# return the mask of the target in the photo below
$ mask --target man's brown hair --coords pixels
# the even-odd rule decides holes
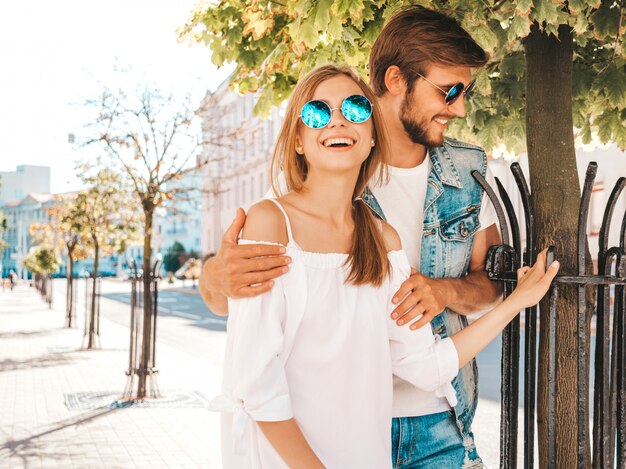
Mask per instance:
[[[444,14],[418,6],[410,6],[400,10],[391,17],[376,40],[371,51],[369,66],[370,70],[370,85],[378,97],[387,91],[385,84],[385,74],[388,68],[393,65],[398,66],[407,83],[408,93],[412,91],[414,82],[419,78],[418,74],[427,75],[430,64],[437,64],[451,66],[465,66],[473,68],[484,66],[488,60],[488,55],[455,20]]]

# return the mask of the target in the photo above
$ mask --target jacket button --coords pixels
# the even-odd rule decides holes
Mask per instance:
[[[468,233],[469,233],[467,228],[465,226],[464,222],[461,222],[460,227],[460,233],[462,237],[467,237]]]

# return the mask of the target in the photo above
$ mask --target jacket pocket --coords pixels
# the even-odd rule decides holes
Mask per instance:
[[[475,211],[465,211],[444,221],[440,224],[439,233],[442,239],[446,241],[460,241],[462,242],[471,239],[480,227],[478,215]]]

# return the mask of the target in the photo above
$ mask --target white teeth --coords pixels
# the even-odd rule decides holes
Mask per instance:
[[[341,137],[343,138],[331,138],[327,139],[322,142],[324,146],[329,147],[335,145],[343,144],[344,145],[352,145],[354,144],[354,140],[350,138],[345,138]]]
[[[448,119],[435,118],[434,120],[439,123],[443,125],[446,125],[448,121]]]

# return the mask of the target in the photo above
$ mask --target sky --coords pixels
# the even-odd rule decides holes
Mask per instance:
[[[229,69],[217,70],[210,61],[210,51],[207,47],[178,42],[175,30],[185,23],[197,0],[111,0],[96,2],[92,0],[29,0],[29,1],[0,2],[0,171],[12,171],[20,164],[51,166],[51,189],[53,193],[79,189],[81,185],[74,175],[75,160],[90,156],[86,152],[75,149],[68,141],[68,134],[77,133],[85,122],[85,112],[78,103],[98,95],[103,85],[113,83],[120,74],[113,71],[118,67],[129,68],[128,80],[138,83],[147,80],[166,90],[200,96],[217,87],[228,75]]]

